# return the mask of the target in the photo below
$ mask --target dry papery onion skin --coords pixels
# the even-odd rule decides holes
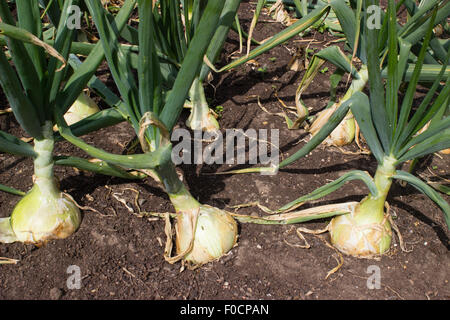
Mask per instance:
[[[196,227],[193,246],[191,251],[182,259],[194,265],[201,265],[218,259],[224,255],[235,246],[237,239],[238,229],[236,221],[226,212],[217,208],[205,205],[201,205]],[[188,249],[192,237],[189,219],[188,215],[181,214],[177,219],[176,228],[177,237],[176,240],[177,253],[179,254]]]
[[[378,210],[377,206],[373,206],[370,200],[361,202],[352,213],[333,218],[330,224],[329,229],[332,244],[340,251],[346,254],[358,257],[370,257],[382,255],[389,250],[391,243],[392,235],[391,226],[387,215],[374,214],[374,210]]]

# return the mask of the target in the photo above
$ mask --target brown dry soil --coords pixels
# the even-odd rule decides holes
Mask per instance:
[[[449,233],[440,210],[432,201],[412,188],[394,184],[388,199],[409,252],[402,252],[396,237],[389,253],[378,260],[359,259],[346,256],[342,267],[325,280],[327,273],[337,265],[338,254],[326,245],[327,236],[304,235],[312,248],[303,249],[291,244],[301,244],[294,231],[296,226],[271,226],[240,224],[238,245],[225,257],[193,271],[187,270],[180,272],[180,264],[170,265],[163,259],[163,247],[165,240],[164,221],[137,217],[115,198],[125,199],[136,213],[134,189],[139,191],[140,206],[143,211],[167,212],[173,210],[168,198],[158,185],[150,179],[136,182],[86,173],[71,168],[57,167],[56,172],[63,190],[71,194],[81,205],[95,208],[99,213],[85,210],[81,227],[74,235],[65,240],[53,241],[40,248],[19,243],[0,246],[0,256],[20,260],[16,265],[0,265],[0,299],[450,299],[450,276]],[[367,155],[345,154],[336,149],[321,147],[274,176],[252,175],[217,176],[204,173],[227,170],[230,166],[180,165],[192,194],[204,203],[230,210],[230,206],[257,200],[274,210],[353,169],[366,170],[373,174],[376,164],[373,157]],[[297,38],[257,58],[258,68],[249,64],[214,78],[215,92],[210,85],[207,90],[212,105],[221,105],[224,109],[220,122],[221,128],[279,128],[282,156],[286,157],[300,148],[309,136],[302,130],[288,130],[282,118],[262,112],[257,104],[256,95],[270,112],[280,112],[280,105],[274,94],[275,87],[286,105],[294,105],[294,94],[304,72],[287,71],[286,65],[301,37]],[[31,186],[32,164],[30,160],[0,154],[0,182],[27,191]],[[85,140],[112,152],[121,153],[135,136],[128,125],[122,124],[85,136]],[[334,69],[329,65],[329,71],[318,75],[304,96],[305,103],[316,111],[324,107],[329,96],[329,76]],[[359,200],[368,192],[362,183],[352,182],[314,205]],[[450,157],[435,155],[424,160],[416,173],[431,180],[432,174],[448,177]],[[264,13],[255,31],[255,39],[262,40],[283,28]],[[81,290],[71,290],[67,288],[68,268],[72,265],[80,266],[82,281]],[[0,217],[8,217],[19,197],[0,192]],[[380,267],[381,289],[368,289],[368,268],[373,265]],[[1,128],[17,135],[23,135],[10,114],[0,117]],[[237,37],[232,31],[220,63],[224,64],[238,47]],[[81,151],[65,142],[57,145],[56,154],[85,156]],[[318,41],[311,48],[321,48],[334,38],[318,33],[309,33],[304,38]],[[247,30],[254,4],[243,3],[240,11],[243,27]],[[326,220],[303,224],[306,228],[316,229],[326,226]],[[251,214],[258,210],[245,208],[239,212]],[[343,149],[351,152],[358,151],[353,145]],[[265,68],[267,72],[258,72],[259,67]],[[340,89],[341,95],[345,87],[344,82]],[[1,108],[6,107],[3,96]]]

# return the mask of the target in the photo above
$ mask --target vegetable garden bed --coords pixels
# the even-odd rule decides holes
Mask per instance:
[[[269,226],[239,223],[239,244],[221,259],[193,270],[180,271],[181,264],[168,264],[163,257],[165,239],[164,220],[141,215],[138,211],[173,212],[172,205],[164,191],[150,178],[136,182],[89,173],[70,168],[55,167],[55,175],[59,178],[61,190],[71,194],[80,205],[96,210],[83,210],[83,221],[78,231],[67,239],[51,241],[41,248],[20,243],[0,245],[0,256],[18,260],[16,264],[0,264],[0,299],[396,299],[450,299],[450,277],[449,232],[441,211],[431,200],[410,186],[403,187],[395,182],[388,198],[394,218],[409,252],[402,252],[398,238],[394,235],[390,251],[379,259],[359,259],[345,255],[342,267],[327,277],[328,273],[340,263],[340,254],[325,244],[329,235],[304,235],[311,248],[299,248],[304,244],[295,233],[297,225]],[[215,76],[211,86],[205,86],[211,105],[224,106],[219,122],[221,129],[231,128],[280,129],[280,146],[284,158],[298,150],[310,138],[304,130],[289,130],[282,118],[262,112],[257,100],[270,112],[280,112],[280,103],[274,93],[288,105],[295,105],[294,96],[304,72],[291,71],[286,68],[297,45],[305,45],[304,39],[315,39],[309,47],[317,51],[336,39],[327,33],[312,32],[302,38],[296,37],[257,58],[255,62]],[[374,174],[376,166],[370,155],[360,154],[354,144],[343,148],[319,147],[306,157],[290,165],[275,175],[213,175],[209,173],[231,169],[226,165],[178,165],[193,196],[202,203],[230,211],[234,205],[256,201],[270,208],[275,209],[341,176],[350,170],[362,170]],[[0,182],[20,190],[30,190],[33,161],[0,153]],[[126,122],[82,137],[85,141],[109,152],[121,154],[136,135]],[[326,105],[329,97],[329,76],[335,68],[327,62],[302,97],[306,104],[316,110]],[[420,177],[431,179],[442,176],[448,179],[450,155],[435,155],[424,158],[417,170]],[[334,200],[339,202],[358,201],[369,192],[362,182],[353,182],[311,205],[327,204]],[[262,40],[282,30],[282,26],[263,13],[254,33],[254,39]],[[17,136],[25,136],[11,114],[0,115],[0,128]],[[8,217],[19,197],[0,192],[0,217]],[[231,31],[218,65],[228,63],[231,54],[238,49],[237,35]],[[81,288],[72,290],[67,287],[68,267],[74,265],[80,268],[82,280]],[[255,3],[243,1],[239,10],[239,18],[245,30],[249,27]],[[67,142],[56,144],[55,155],[88,156]],[[372,272],[371,266],[380,267],[381,285],[379,289],[369,289],[367,284]],[[108,84],[113,84],[104,63],[97,75]],[[324,219],[301,225],[311,229],[323,228],[328,222]],[[239,213],[254,214],[258,208],[242,208]],[[4,95],[0,93],[0,109],[8,104]],[[178,125],[183,127],[189,112],[185,111]],[[345,92],[345,80],[337,90],[341,97]]]

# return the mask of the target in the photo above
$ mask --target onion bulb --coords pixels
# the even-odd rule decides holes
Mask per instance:
[[[64,118],[69,126],[100,111],[98,106],[88,95],[82,92],[77,99],[66,113],[64,116]]]
[[[54,176],[53,168],[54,162],[53,155],[54,143],[52,127],[52,123],[48,120],[42,127],[43,139],[34,139],[34,150],[36,155],[34,159],[34,167],[33,186],[29,192],[18,202],[14,208],[10,218],[6,218],[0,219],[0,242],[9,243],[17,241],[39,245],[44,244],[47,240],[63,239],[69,236],[76,231],[81,222],[81,214],[76,204],[72,198],[59,190],[57,181]]]
[[[286,11],[282,0],[277,0],[269,9],[269,14],[271,14],[273,19],[285,26],[289,26],[293,24],[296,20],[297,19],[292,19],[287,11]]]
[[[354,140],[356,127],[355,125],[355,121],[352,114],[350,112],[340,124],[336,127],[325,141],[326,144],[337,146],[344,146],[350,144]]]
[[[237,223],[229,214],[224,211],[217,208],[201,204],[196,224],[194,236],[192,236],[192,224],[191,215],[183,213],[180,214],[177,220],[176,229],[177,239],[176,237],[177,253],[180,254],[185,251],[189,252],[182,259],[195,265],[201,265],[217,259],[221,257],[225,254],[236,244],[237,238]],[[192,240],[193,239],[192,249],[188,251]]]
[[[208,110],[208,112],[202,112],[200,119],[201,120],[197,120],[195,115],[195,111],[193,111],[187,121],[187,126],[193,130],[200,130],[208,132],[212,132],[216,131],[220,128],[219,124],[213,114]]]
[[[79,209],[71,199],[63,193],[57,190],[56,186],[47,186],[41,187],[44,183],[37,181],[29,192],[18,202],[13,211],[11,217],[11,228],[18,241],[26,243],[40,244],[50,240],[66,238],[75,232],[79,226],[81,221],[81,217]]]
[[[380,209],[380,201],[374,201],[370,196],[356,206],[355,210],[350,213],[333,218],[329,226],[329,230],[332,244],[340,251],[349,255],[361,257],[367,257],[380,255],[388,251],[390,247],[392,235],[390,223],[383,211],[383,202]]]
[[[325,140],[324,143],[328,145],[339,146],[343,146],[349,144],[354,140],[356,127],[355,124],[355,120],[352,113],[350,111],[344,119],[332,132]],[[335,111],[339,105],[336,104],[331,107],[326,109],[319,113],[317,117],[309,129],[309,132],[313,135],[317,134],[320,130],[328,121],[331,116]]]

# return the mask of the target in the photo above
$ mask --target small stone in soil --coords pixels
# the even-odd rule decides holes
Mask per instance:
[[[62,296],[63,293],[61,289],[55,287],[50,290],[50,299],[53,300],[59,300]]]

